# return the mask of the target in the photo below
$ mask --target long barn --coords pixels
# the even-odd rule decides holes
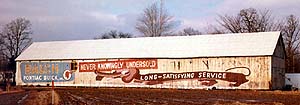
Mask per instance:
[[[16,59],[17,63],[17,68],[16,77],[17,85],[38,85],[45,86],[51,84],[52,79],[56,86],[78,86],[101,87],[136,87],[159,88],[203,89],[211,88],[224,89],[281,89],[285,86],[285,81],[284,77],[285,73],[285,54],[283,41],[279,32],[260,32],[258,33],[245,33],[231,34],[209,35],[181,36],[159,37],[149,37],[122,39],[88,40],[63,41],[41,42],[35,42],[30,46]]]

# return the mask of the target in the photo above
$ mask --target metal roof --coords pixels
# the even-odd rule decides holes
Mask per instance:
[[[258,33],[244,33],[230,34],[208,35],[182,36],[156,37],[145,37],[124,39],[86,40],[63,41],[41,42],[35,42],[24,51],[16,60],[47,60],[86,59],[129,58],[176,58],[199,57],[210,57],[233,56],[253,56],[272,55],[275,49],[278,40],[281,32],[260,32]]]

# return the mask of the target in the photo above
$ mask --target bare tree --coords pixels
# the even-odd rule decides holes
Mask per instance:
[[[172,16],[168,15],[167,11],[164,9],[162,3],[161,3],[160,7],[155,3],[150,6],[144,9],[144,11],[142,15],[138,20],[137,24],[136,25],[136,29],[144,35],[144,36],[149,37],[157,37],[170,34],[172,29],[175,25],[174,21],[172,21]]]
[[[1,35],[0,33],[0,71],[1,71],[5,70],[6,64],[7,63],[7,59],[5,59],[5,57],[3,53],[4,51],[4,40]]]
[[[4,39],[2,35],[1,34],[0,32],[0,56],[4,56],[3,52],[4,54]]]
[[[270,11],[268,10],[260,12],[257,12],[257,10],[252,8],[248,8],[250,9],[242,9],[237,16],[227,16],[229,15],[221,16],[220,14],[218,22],[224,29],[215,29],[219,32],[217,33],[222,32],[239,33],[244,33],[259,32],[272,31],[276,31],[280,30],[280,23],[277,23],[272,20],[274,20],[270,13]]]
[[[190,27],[186,28],[185,27],[182,31],[178,32],[178,35],[181,36],[186,36],[197,35],[201,35],[202,33],[200,31]]]
[[[287,56],[286,63],[287,72],[300,72],[299,69],[300,68],[296,68],[297,64],[298,66],[299,60],[300,51],[299,53],[300,35],[300,28],[299,19],[294,16],[295,15],[291,15],[287,17],[285,24],[284,24],[281,32],[285,43],[286,55]]]
[[[205,27],[203,31],[205,35],[206,34],[224,34],[227,32],[224,32],[224,29],[223,31],[221,26],[209,24],[209,25]]]
[[[31,25],[30,21],[24,18],[18,18],[14,20],[4,26],[1,33],[1,36],[3,40],[3,52],[6,58],[8,59],[9,63],[9,69],[13,71],[14,74],[16,71],[16,64],[15,59],[20,55],[23,50],[29,46],[32,42],[32,38],[30,38],[30,36],[32,33],[31,29]],[[13,81],[15,84],[15,74],[13,77]]]
[[[98,37],[93,38],[96,39],[105,39],[120,38],[131,38],[134,36],[132,34],[128,33],[119,32],[116,30],[111,30],[111,31],[104,33],[100,36]]]

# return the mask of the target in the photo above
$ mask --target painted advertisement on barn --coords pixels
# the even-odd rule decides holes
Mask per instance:
[[[117,70],[110,73],[100,72],[96,72],[97,76],[96,79],[100,81],[105,77],[106,78],[121,78],[121,80],[125,83],[135,82],[136,83],[141,83],[147,85],[151,85],[164,84],[164,82],[168,82],[177,80],[178,81],[182,81],[192,79],[198,80],[201,84],[202,85],[206,86],[210,86],[214,85],[218,83],[218,81],[224,81],[229,82],[229,86],[237,87],[249,81],[246,77],[250,75],[251,73],[250,69],[246,67],[233,67],[235,68],[231,68],[227,69],[223,72],[200,71],[190,72],[186,72],[174,73],[170,72],[164,73],[156,73],[140,74],[140,70],[136,68],[135,69]],[[233,72],[230,72],[230,70],[234,70],[235,69],[242,69],[249,72],[247,74]]]
[[[269,89],[269,69],[267,64],[269,63],[269,58],[265,57],[255,57],[241,58],[235,57],[237,58],[214,58],[176,59],[126,59],[106,61],[91,61],[79,62],[79,74],[83,73],[84,77],[89,75],[84,72],[91,72],[95,76],[92,81],[85,81],[84,79],[78,80],[78,82],[82,81],[86,83],[92,83],[96,86],[108,86],[117,87],[121,86],[138,87],[170,88],[194,88],[213,87],[234,88],[245,89],[250,88],[265,89]]]
[[[157,69],[157,59],[131,59],[129,60],[123,60],[111,61],[107,61],[89,62],[79,62],[79,72],[87,72],[104,71],[118,70],[129,69]]]
[[[55,82],[61,82],[70,81],[74,80],[75,76],[75,74],[70,70],[71,64],[70,62],[23,62],[20,64],[21,70],[21,78],[24,83],[44,82],[51,82],[52,80]]]

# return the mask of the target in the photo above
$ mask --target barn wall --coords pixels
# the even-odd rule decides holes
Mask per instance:
[[[271,56],[262,56],[260,57],[225,57],[203,58],[175,59],[131,59],[85,60],[75,60],[78,64],[78,68],[76,71],[72,71],[70,67],[68,67],[71,61],[42,61],[45,63],[41,63],[33,61],[29,62],[23,61],[17,63],[18,67],[17,74],[17,85],[42,85],[51,84],[51,80],[36,80],[33,78],[27,78],[30,76],[36,76],[40,75],[45,76],[53,74],[56,86],[85,86],[108,87],[138,87],[161,88],[177,88],[198,89],[202,89],[215,87],[221,89],[270,89],[271,75],[270,69],[271,69]],[[60,69],[57,69],[51,67],[57,63]],[[24,72],[26,66],[27,64],[27,73]],[[45,71],[40,72],[38,67]],[[27,76],[26,80],[24,80],[24,76]],[[28,65],[32,65],[31,69]]]
[[[285,63],[284,59],[276,57],[272,57],[272,89],[282,89],[285,85]]]
[[[284,45],[281,38],[280,39],[277,43],[276,46],[274,53],[272,57],[272,89],[282,89],[285,85],[285,56]]]

